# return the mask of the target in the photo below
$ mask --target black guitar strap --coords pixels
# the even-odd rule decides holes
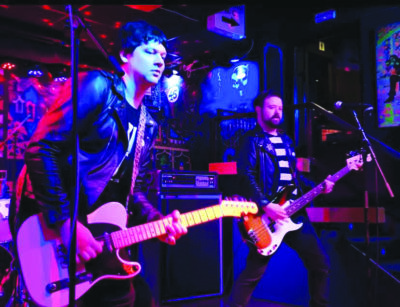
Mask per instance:
[[[116,201],[126,205],[128,202],[129,198],[122,198],[122,195],[126,195],[127,192],[131,190],[137,176],[134,172],[134,170],[139,168],[138,164],[139,164],[140,155],[144,140],[144,131],[146,119],[146,109],[144,105],[142,105],[140,111],[138,127],[134,142],[135,146],[128,147],[124,156],[104,189],[96,201],[91,207],[91,212],[107,202]],[[121,125],[119,128],[123,128]],[[130,177],[132,181],[129,181]]]

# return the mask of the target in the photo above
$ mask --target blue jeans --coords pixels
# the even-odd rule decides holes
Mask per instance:
[[[293,221],[297,222],[301,221],[305,224],[298,230],[287,233],[284,238],[284,242],[290,247],[295,250],[302,261],[308,273],[308,280],[310,296],[309,306],[313,307],[328,306],[330,261],[327,254],[313,227],[307,218],[301,216]],[[273,255],[269,257],[260,255],[255,248],[251,245],[247,258],[245,267],[235,282],[231,293],[229,306],[234,307],[243,307],[247,305],[251,297],[254,290],[265,272],[270,259]]]

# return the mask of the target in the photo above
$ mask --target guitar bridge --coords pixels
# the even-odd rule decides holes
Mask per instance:
[[[250,240],[253,244],[256,244],[258,242],[258,238],[256,232],[252,229],[251,228],[248,232],[248,236]]]
[[[70,279],[69,278],[65,278],[65,279],[60,280],[46,285],[46,291],[49,293],[53,293],[69,287],[70,283]],[[93,275],[90,273],[87,272],[79,274],[76,277],[76,284],[82,283],[87,281],[91,281],[93,279]]]

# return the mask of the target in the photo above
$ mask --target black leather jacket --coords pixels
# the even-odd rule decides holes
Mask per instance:
[[[124,97],[125,85],[119,77],[103,71],[93,71],[79,75],[76,130],[79,137],[80,145],[78,150],[80,182],[80,205],[84,204],[80,211],[82,217],[89,213],[125,155],[128,143],[127,132],[127,103]],[[25,161],[37,208],[32,208],[32,202],[28,202],[31,208],[26,208],[22,200],[17,215],[20,211],[22,220],[38,211],[43,212],[50,226],[59,221],[67,219],[70,215],[69,211],[71,195],[74,187],[72,158],[75,139],[73,135],[73,105],[70,98],[71,84],[64,86],[60,96],[39,123],[37,128],[30,141],[25,154]],[[145,221],[158,219],[161,215],[145,197],[145,175],[151,164],[151,147],[154,143],[158,125],[147,111],[144,135],[144,144],[140,158],[140,168],[135,187],[135,193],[129,206],[136,214],[141,216],[137,220]],[[126,192],[128,196],[130,182]],[[25,185],[25,191],[30,186]]]
[[[248,199],[255,201],[261,207],[267,205],[275,196],[279,186],[279,168],[274,150],[265,132],[257,125],[255,129],[249,131],[242,137],[237,158],[237,165],[240,182],[239,186],[242,190],[241,194]],[[292,140],[285,134],[280,134],[289,154],[289,164],[297,187],[300,188],[298,180],[298,173],[296,170],[296,159]]]

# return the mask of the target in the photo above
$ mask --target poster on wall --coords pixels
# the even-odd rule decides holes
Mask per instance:
[[[1,142],[2,146],[0,152],[0,198],[7,195],[6,191],[13,191],[15,180],[23,166],[24,162],[24,155],[29,141],[38,123],[53,103],[61,86],[65,81],[59,82],[52,80],[46,80],[36,77],[28,77],[8,71],[1,71],[0,78],[1,87],[0,98],[1,110],[0,114],[1,130]],[[6,182],[8,189],[3,189],[2,182]]]
[[[11,78],[8,82],[9,109],[8,118],[7,137],[9,140],[6,145],[7,147],[7,159],[17,159],[22,160],[28,142],[33,133],[36,128],[38,122],[47,111],[53,100],[57,91],[56,87],[50,84],[46,85],[41,83],[39,79],[33,77],[29,78],[20,78],[11,74]]]
[[[377,95],[377,104],[378,126],[381,127],[396,127],[400,125],[400,42],[400,22],[379,27],[376,33],[376,73]]]

